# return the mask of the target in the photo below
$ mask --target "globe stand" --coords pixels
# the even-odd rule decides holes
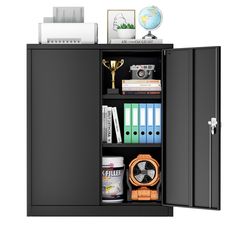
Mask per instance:
[[[142,37],[142,39],[157,39],[157,37],[150,32],[152,31],[148,31],[148,34]]]

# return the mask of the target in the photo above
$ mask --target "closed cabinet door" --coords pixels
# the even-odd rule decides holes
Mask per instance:
[[[31,190],[28,196],[32,206],[42,206],[52,205],[61,206],[84,205],[99,205],[99,185],[100,177],[99,172],[100,166],[99,162],[100,156],[100,137],[99,124],[100,120],[99,67],[99,50],[40,50],[31,50],[31,75],[28,79],[30,103],[28,109],[29,128],[28,135],[29,152],[28,155],[31,171],[28,172],[31,182],[29,187]]]
[[[180,206],[210,209],[220,209],[220,126],[221,122],[220,117],[220,47],[206,47],[204,48],[172,49],[166,50],[164,88],[165,93],[164,100],[164,106],[165,120],[164,129],[163,176],[163,200],[164,204],[172,206]]]

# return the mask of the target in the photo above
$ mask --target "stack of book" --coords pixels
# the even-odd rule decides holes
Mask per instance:
[[[105,105],[103,105],[102,108],[102,141],[105,143],[112,143],[112,121],[113,119],[115,131],[116,133],[117,143],[121,143],[122,141],[120,129],[119,121],[116,107],[109,107]]]
[[[161,90],[161,80],[136,80],[130,79],[132,80],[122,80],[122,93],[123,95],[138,94],[160,94]]]

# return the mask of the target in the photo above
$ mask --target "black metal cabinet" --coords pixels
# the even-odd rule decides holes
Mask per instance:
[[[142,215],[173,216],[173,206],[184,206],[213,209],[220,209],[220,47],[188,49],[172,49],[173,45],[169,44],[161,45],[28,45],[27,51],[28,119],[28,164],[27,171],[28,215]],[[101,179],[100,175],[102,150],[101,135],[101,105],[103,100],[101,66],[102,53],[122,55],[123,49],[128,57],[134,52],[141,53],[143,59],[145,53],[151,52],[154,61],[155,50],[161,53],[161,74],[163,82],[163,140],[161,161],[162,165],[162,198],[160,204],[146,203],[126,203],[118,205],[102,205],[101,200]]]

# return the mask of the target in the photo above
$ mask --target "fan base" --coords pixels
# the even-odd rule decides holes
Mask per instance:
[[[136,190],[132,190],[131,195],[131,200],[138,201],[158,200],[159,196],[159,194],[157,190],[152,190],[146,187],[140,187],[140,188]]]

